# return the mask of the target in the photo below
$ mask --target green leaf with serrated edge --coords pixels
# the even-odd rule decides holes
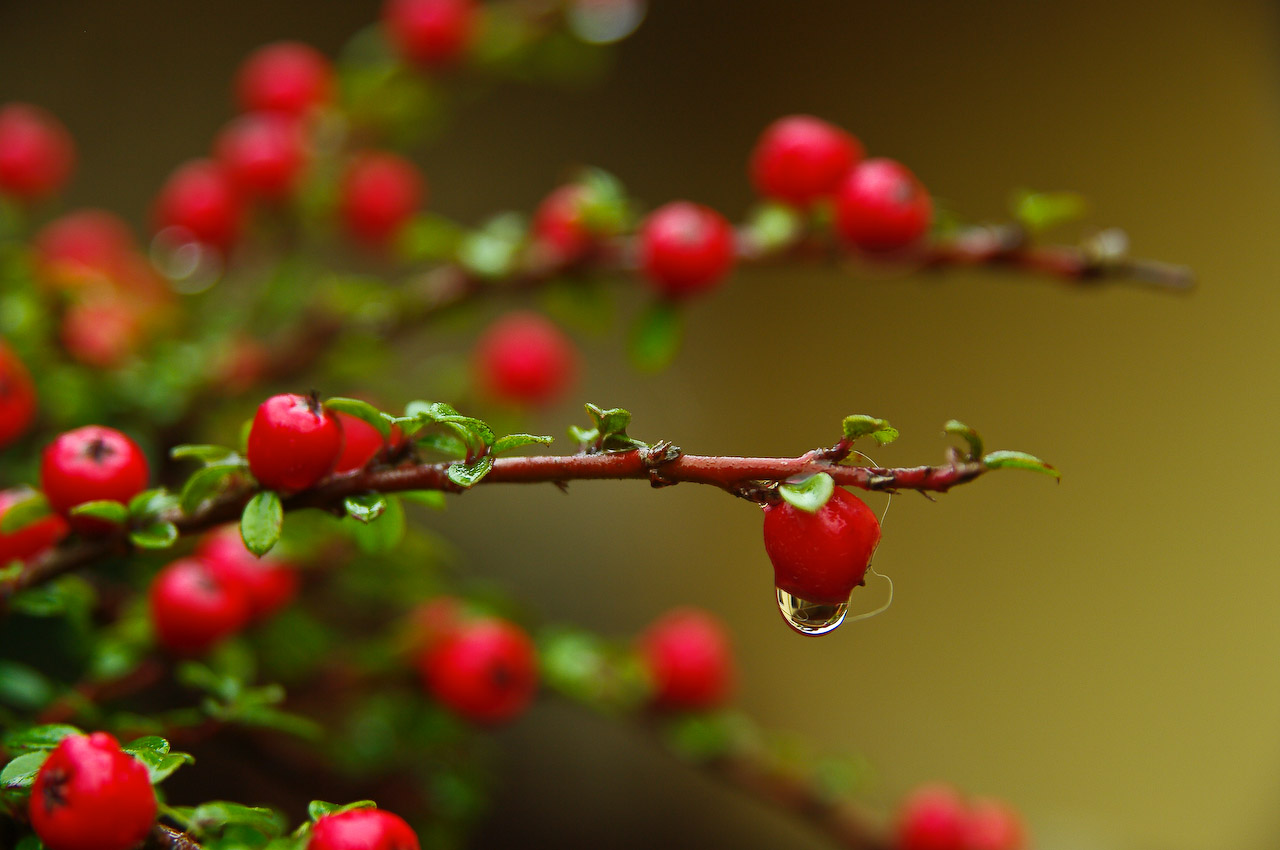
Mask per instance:
[[[843,424],[843,434],[846,439],[852,440],[869,435],[881,446],[892,442],[898,438],[899,432],[886,420],[864,415],[852,415],[845,417]]]
[[[179,536],[177,527],[171,522],[158,522],[131,531],[129,537],[132,543],[140,548],[147,549],[165,549],[171,547],[177,540]]]
[[[469,488],[480,481],[493,468],[493,457],[486,456],[470,464],[457,463],[449,466],[446,470],[446,474],[449,480],[465,488]]]
[[[387,507],[387,497],[379,493],[368,493],[345,498],[343,504],[348,516],[362,523],[369,523],[381,516]]]
[[[327,399],[323,404],[324,408],[347,414],[356,418],[374,427],[379,433],[385,442],[389,441],[391,436],[390,424],[376,408],[366,402],[357,399],[338,397]]]
[[[179,506],[178,498],[163,488],[156,488],[141,492],[131,499],[127,506],[130,519],[136,521],[150,519],[161,515]]]
[[[36,751],[21,755],[7,763],[0,772],[0,787],[7,789],[30,787],[48,755],[48,751]]]
[[[413,490],[411,491],[402,491],[397,494],[403,500],[428,507],[435,510],[443,510],[446,506],[446,497],[442,491],[434,490]]]
[[[279,497],[274,491],[262,491],[255,495],[247,504],[242,514],[240,527],[242,539],[247,549],[260,557],[273,548],[280,538],[283,522],[283,508]]]
[[[42,493],[34,491],[30,495],[10,505],[0,517],[0,533],[7,534],[12,534],[33,523],[49,515],[52,511],[47,499]]]
[[[186,482],[179,497],[179,502],[183,513],[189,516],[197,512],[202,504],[216,495],[219,488],[230,476],[243,471],[243,467],[231,465],[211,465],[196,471]]]
[[[121,750],[126,752],[135,753],[143,750],[147,750],[162,754],[166,754],[170,752],[170,743],[165,738],[158,736],[145,736],[129,741],[128,743],[121,745]]]
[[[228,826],[236,825],[249,827],[272,837],[282,834],[282,826],[276,814],[272,809],[246,806],[241,804],[225,801],[212,801],[196,806],[191,813],[189,821],[194,827],[204,830],[220,830]]]
[[[628,339],[628,354],[633,367],[642,372],[653,373],[666,369],[678,354],[683,335],[683,311],[675,304],[663,300],[651,304],[638,315],[631,327]]]
[[[350,810],[377,807],[376,802],[371,800],[363,800],[346,804],[337,804],[316,800],[310,802],[308,806],[308,817],[313,822],[326,815],[338,813]]]
[[[795,507],[810,513],[815,513],[828,502],[834,491],[834,480],[826,473],[819,473],[795,482],[785,482],[779,485],[778,491],[783,500]]]
[[[1026,453],[1006,450],[992,452],[983,457],[983,465],[988,469],[1015,468],[1045,473],[1059,479],[1062,475],[1055,467],[1036,457]]]
[[[948,421],[944,426],[945,433],[963,438],[969,448],[967,460],[975,460],[983,455],[984,449],[983,440],[976,431],[963,423],[953,419]]]
[[[109,500],[93,500],[75,506],[68,512],[73,516],[90,517],[116,525],[124,525],[128,520],[128,508],[120,502]]]
[[[465,442],[448,434],[432,433],[420,436],[414,440],[421,449],[438,452],[447,456],[459,458],[466,456],[467,448]]]
[[[1083,196],[1072,192],[1034,192],[1022,190],[1014,194],[1011,204],[1013,217],[1031,233],[1041,233],[1056,226],[1081,219],[1087,214],[1087,202]]]
[[[491,450],[491,454],[499,454],[519,448],[531,445],[548,445],[554,441],[554,437],[525,434],[513,434],[501,437],[495,441]]]
[[[244,461],[234,449],[217,445],[189,444],[176,446],[170,450],[170,457],[175,460],[184,459],[195,459],[210,464],[244,463]]]
[[[54,749],[67,736],[83,734],[79,728],[66,724],[45,724],[7,733],[3,736],[3,746],[6,751],[11,752]]]
[[[406,523],[403,505],[399,499],[389,496],[386,509],[380,519],[373,523],[360,523],[354,520],[347,520],[347,530],[358,548],[365,554],[376,555],[383,554],[393,549],[403,540],[406,530]]]

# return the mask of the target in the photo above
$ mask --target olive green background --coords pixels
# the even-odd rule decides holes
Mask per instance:
[[[741,662],[740,703],[769,726],[798,731],[823,750],[865,753],[879,768],[882,802],[932,777],[1012,800],[1030,819],[1042,850],[1263,850],[1280,844],[1280,524],[1276,520],[1277,329],[1280,205],[1276,9],[1260,2],[852,3],[665,0],[623,49],[608,85],[574,92],[509,87],[461,111],[451,133],[423,154],[435,208],[473,222],[497,208],[528,208],[575,163],[611,168],[651,204],[686,196],[737,213],[750,202],[743,161],[759,128],[785,112],[811,111],[853,129],[874,153],[900,157],[951,207],[973,218],[1001,217],[1010,188],[1077,189],[1092,201],[1092,222],[1126,226],[1136,253],[1194,265],[1202,285],[1187,298],[1122,287],[1079,292],[1048,281],[984,271],[870,280],[822,270],[745,272],[691,310],[686,348],[673,369],[653,378],[629,373],[616,338],[583,340],[590,359],[576,397],[532,425],[559,434],[585,400],[632,408],[640,437],[671,439],[693,452],[794,454],[832,440],[842,415],[860,411],[890,418],[905,436],[873,455],[884,465],[940,460],[942,421],[955,416],[981,429],[992,447],[1029,450],[1059,465],[1063,481],[1003,472],[932,502],[908,493],[894,500],[876,565],[898,582],[891,611],[818,640],[792,635],[776,616],[757,510],[709,489],[586,482],[563,496],[552,489],[480,488],[436,522],[454,539],[467,570],[498,578],[550,616],[625,635],[677,602],[706,606],[732,625]],[[375,14],[375,2],[190,2],[0,2],[0,98],[36,101],[62,116],[81,143],[81,171],[69,200],[112,206],[141,221],[153,189],[178,160],[201,150],[230,112],[226,80],[240,57],[263,40],[298,36],[331,51]],[[637,732],[550,702],[501,737],[508,772],[484,846],[820,847],[807,831],[666,760]],[[501,534],[488,527],[495,511],[508,515]]]

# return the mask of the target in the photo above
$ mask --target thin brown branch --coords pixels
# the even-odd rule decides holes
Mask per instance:
[[[143,845],[144,850],[201,850],[201,845],[187,834],[163,824],[156,824],[152,829]]]

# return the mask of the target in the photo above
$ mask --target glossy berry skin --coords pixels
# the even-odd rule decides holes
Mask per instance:
[[[313,399],[293,394],[279,394],[268,399],[259,406],[252,424],[247,443],[247,452],[250,471],[265,488],[290,491],[303,489],[312,485],[332,471],[342,451],[343,435],[339,421]]]
[[[681,608],[670,612],[652,624],[641,637],[638,645],[642,662],[653,684],[653,701],[656,707],[668,710],[708,710],[724,705],[734,688],[735,670],[728,632],[720,621],[705,611],[693,608]]]
[[[995,800],[976,800],[970,806],[965,818],[960,845],[961,850],[1027,850],[1027,842],[1025,830],[1018,814],[1005,803]]]
[[[0,339],[0,450],[14,442],[28,430],[34,420],[37,408],[37,400],[34,383],[25,365],[11,349]]]
[[[236,96],[241,109],[247,112],[272,111],[294,116],[303,116],[331,101],[334,87],[332,66],[329,60],[315,48],[303,43],[285,41],[266,45],[253,52],[241,65],[236,78]]]
[[[39,771],[33,784],[28,809],[31,825],[47,850],[129,850],[141,842],[155,822],[157,806],[146,768],[141,762],[121,750],[116,739],[106,732],[95,732],[89,735],[72,735],[62,740],[51,752]]]
[[[657,209],[644,222],[639,233],[640,267],[645,276],[660,293],[671,298],[682,298],[712,289],[719,283],[733,266],[735,253],[733,228],[719,213],[707,207],[688,202],[673,202]]]
[[[338,411],[336,415],[341,425],[344,436],[344,446],[334,469],[335,473],[349,472],[363,468],[383,449],[395,445],[399,440],[401,432],[398,425],[392,425],[390,443],[384,442],[382,435],[372,426],[358,418]]]
[[[70,135],[59,121],[44,110],[23,103],[10,103],[0,108],[0,193],[27,202],[39,201],[57,192],[66,182],[74,165],[75,151]]]
[[[382,23],[388,38],[399,54],[410,63],[433,69],[445,68],[454,64],[460,59],[470,43],[475,26],[476,8],[473,0],[386,0],[382,10]]]
[[[202,537],[192,556],[206,563],[219,580],[240,586],[247,598],[249,620],[254,621],[265,619],[288,604],[296,595],[299,581],[296,566],[269,555],[259,557],[247,550],[237,525],[227,525],[209,532]]]
[[[158,643],[169,651],[184,655],[201,654],[242,629],[250,618],[250,598],[244,586],[200,559],[186,558],[171,562],[154,577],[148,595],[150,618]]]
[[[483,333],[477,342],[473,357],[476,377],[484,391],[493,398],[512,404],[537,406],[551,403],[561,396],[574,379],[577,371],[577,354],[573,344],[554,324],[538,314],[529,312],[515,312],[500,318]]]
[[[905,799],[899,810],[896,822],[897,850],[962,850],[967,814],[965,804],[958,793],[948,786],[932,785],[919,788]]]
[[[416,835],[404,820],[395,814],[380,809],[362,808],[322,816],[313,824],[307,850],[419,850],[420,845]]]
[[[0,533],[0,568],[14,561],[29,562],[60,541],[70,531],[65,519],[53,513],[10,534]],[[0,519],[13,504],[22,501],[30,495],[29,491],[22,489],[0,490]]]
[[[462,624],[434,642],[419,657],[418,668],[427,689],[437,700],[460,716],[479,724],[496,724],[513,719],[525,710],[534,696],[538,682],[538,667],[535,647],[526,633],[512,623],[496,618],[487,618]]]
[[[783,501],[766,506],[763,531],[765,548],[774,568],[776,587],[806,601],[822,604],[839,604],[847,601],[853,589],[861,583],[880,538],[880,528],[875,514],[865,503],[842,488],[836,487],[827,503],[812,514]]]
[[[839,127],[810,115],[795,115],[781,118],[766,128],[753,151],[750,162],[751,179],[757,191],[764,196],[802,207],[833,194],[842,177],[863,157],[864,149],[857,139]]]
[[[103,426],[89,425],[61,434],[44,449],[41,468],[41,488],[54,511],[64,515],[75,505],[94,500],[112,500],[125,503],[146,488],[149,480],[149,469],[146,459],[138,445],[121,432]],[[112,524],[89,517],[71,517],[69,521],[73,529],[85,534],[94,534],[112,530]]]
[[[932,225],[933,206],[929,193],[911,171],[895,161],[881,158],[865,160],[846,175],[836,190],[835,201],[835,228],[839,235],[852,246],[871,252],[891,251],[907,247],[920,240]]]
[[[280,113],[262,112],[244,115],[232,121],[219,134],[214,143],[214,157],[225,169],[232,183],[244,194],[270,201],[281,201],[294,193],[307,160],[306,139],[298,119]]]
[[[532,223],[532,236],[560,263],[571,263],[581,259],[590,250],[595,236],[588,227],[583,214],[583,206],[586,194],[585,187],[577,184],[567,184],[556,189],[543,200],[535,211]]]
[[[209,160],[193,160],[181,166],[170,175],[156,199],[153,217],[156,231],[171,227],[184,229],[191,239],[224,251],[229,250],[238,238],[242,228],[245,210],[243,197],[222,165]]]
[[[339,213],[347,233],[357,241],[373,247],[385,246],[423,203],[426,193],[425,181],[418,168],[403,157],[385,152],[366,152],[356,157],[346,169],[339,191]]]

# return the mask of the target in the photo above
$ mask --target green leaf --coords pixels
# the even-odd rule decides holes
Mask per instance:
[[[140,749],[129,752],[146,767],[151,784],[155,785],[161,782],[182,766],[186,764],[192,764],[196,761],[193,756],[187,753],[174,753],[162,752],[152,749]]]
[[[251,807],[232,802],[222,801],[213,801],[196,806],[190,817],[190,823],[198,829],[207,830],[220,830],[230,826],[245,826],[261,832],[270,838],[281,834],[282,826],[276,813],[269,808]]]
[[[1038,234],[1062,224],[1078,220],[1087,214],[1087,203],[1083,196],[1072,192],[1054,192],[1040,193],[1022,190],[1014,195],[1011,204],[1013,216],[1031,233]]]
[[[467,234],[462,238],[457,250],[457,261],[470,273],[483,279],[499,279],[507,276],[515,269],[526,233],[526,224],[519,214],[507,213],[498,216],[485,223],[481,229]]]
[[[92,517],[116,525],[124,525],[128,520],[128,508],[122,503],[111,500],[93,500],[77,505],[70,510],[71,516]]]
[[[733,745],[735,737],[735,726],[741,722],[729,715],[709,713],[695,713],[674,719],[665,730],[665,736],[671,749],[681,756],[695,762],[707,761],[726,754]]]
[[[491,450],[491,454],[499,454],[519,448],[531,445],[548,445],[554,441],[554,437],[523,434],[510,434],[496,440]]]
[[[446,470],[446,474],[449,480],[465,488],[469,488],[480,481],[493,467],[494,459],[490,456],[485,456],[470,464],[459,463],[451,464]]]
[[[457,224],[438,214],[428,213],[414,216],[401,229],[396,238],[396,245],[399,255],[407,264],[436,263],[450,260],[454,257],[465,230]]]
[[[34,668],[16,661],[0,659],[0,702],[25,710],[36,710],[45,706],[54,698],[55,688],[52,682],[42,673]]]
[[[975,460],[982,456],[984,449],[983,440],[976,431],[963,423],[953,419],[948,421],[943,427],[946,433],[962,438],[968,445],[967,459],[971,461]]]
[[[170,752],[170,745],[168,741],[162,737],[158,736],[145,736],[133,740],[121,746],[121,750],[126,752],[135,753],[144,750],[152,751],[159,754],[166,754]]]
[[[570,437],[583,445],[608,452],[617,451],[630,451],[647,445],[627,435],[626,430],[631,420],[631,414],[627,410],[618,408],[606,410],[592,404],[586,404],[585,408],[597,427],[592,431],[570,427]]]
[[[465,456],[467,451],[465,442],[451,435],[436,433],[429,433],[417,438],[415,442],[420,448],[438,452],[447,456],[461,458]]]
[[[49,504],[43,493],[33,491],[30,495],[23,499],[10,505],[0,517],[0,533],[7,534],[12,534],[33,523],[47,516],[52,512]]]
[[[405,514],[401,501],[397,498],[388,495],[386,507],[381,518],[375,523],[361,523],[355,520],[347,520],[349,533],[359,549],[366,554],[376,555],[383,554],[395,548],[404,537],[406,530]]]
[[[157,488],[143,491],[131,499],[128,504],[128,514],[130,519],[135,522],[140,522],[156,518],[179,506],[179,499],[163,488]]]
[[[851,415],[846,417],[843,422],[843,434],[846,439],[852,440],[869,435],[881,446],[892,442],[898,438],[899,432],[886,420],[864,415]]]
[[[994,469],[1009,468],[1022,469],[1044,473],[1060,479],[1061,474],[1055,467],[1036,457],[1026,453],[1015,451],[994,451],[983,457],[982,462],[987,469]]]
[[[179,536],[177,527],[170,521],[154,523],[132,531],[129,536],[134,545],[144,549],[165,549],[171,547],[177,540]]]
[[[244,461],[234,449],[215,445],[194,444],[178,445],[170,450],[170,457],[176,460],[181,459],[196,459],[208,464],[242,464]]]
[[[181,508],[188,516],[196,513],[203,504],[215,496],[228,477],[242,471],[244,467],[237,465],[210,465],[195,472],[185,483],[179,498]]]
[[[398,495],[401,499],[431,508],[435,510],[443,510],[446,506],[445,494],[438,490],[414,490],[410,491],[401,491]]]
[[[577,182],[584,189],[579,208],[583,224],[594,236],[612,236],[628,228],[632,215],[625,188],[616,177],[603,169],[592,167],[584,170]]]
[[[390,440],[391,434],[390,424],[384,416],[373,406],[361,400],[349,398],[335,397],[326,400],[323,404],[325,408],[347,414],[363,421],[376,429],[383,439],[384,443]]]
[[[6,733],[3,738],[4,750],[11,752],[37,750],[52,750],[67,736],[83,734],[79,728],[65,724],[46,724],[17,731]]]
[[[377,808],[376,802],[371,800],[363,800],[346,804],[338,804],[315,800],[308,804],[308,817],[313,822],[326,815],[356,809]]]
[[[31,787],[40,768],[48,756],[48,751],[36,751],[21,755],[7,763],[0,772],[0,787],[7,789]]]
[[[387,497],[379,493],[369,493],[344,498],[344,506],[348,516],[362,523],[369,523],[381,516],[387,507]]]
[[[834,491],[834,480],[826,473],[819,473],[795,482],[786,482],[779,485],[778,491],[783,500],[795,507],[810,513],[815,513],[828,502]]]
[[[260,557],[271,550],[280,538],[283,522],[283,508],[279,497],[274,491],[262,491],[255,495],[246,506],[241,517],[241,535],[247,549]]]
[[[30,834],[19,839],[13,850],[48,850],[36,835]]]
[[[773,253],[793,243],[802,231],[803,219],[793,207],[778,203],[766,203],[759,206],[751,213],[746,226],[746,232],[752,243],[760,250],[766,253]]]
[[[683,335],[683,313],[678,306],[669,302],[659,301],[651,304],[638,316],[631,327],[628,343],[628,352],[632,365],[641,372],[650,373],[661,371],[671,364],[678,353]]]

